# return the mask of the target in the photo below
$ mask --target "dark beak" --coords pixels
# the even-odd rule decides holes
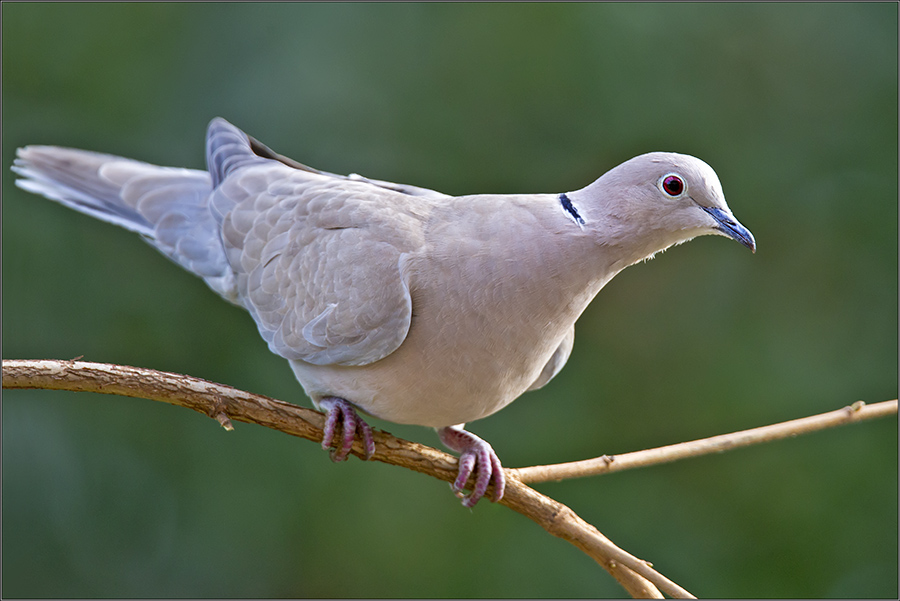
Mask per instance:
[[[728,212],[718,208],[701,206],[701,208],[711,216],[717,223],[716,229],[748,248],[755,253],[756,247],[755,239],[749,230],[741,224]]]

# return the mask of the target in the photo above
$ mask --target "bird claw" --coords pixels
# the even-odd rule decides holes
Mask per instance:
[[[342,434],[340,445],[330,451],[331,461],[338,462],[346,460],[352,448],[355,437],[358,431],[362,441],[366,460],[370,459],[375,451],[375,446],[372,429],[357,413],[355,409],[350,403],[343,399],[335,397],[329,397],[318,401],[319,407],[327,411],[323,435],[322,447],[325,451],[330,449],[339,420]]]
[[[490,484],[493,484],[493,491],[490,500],[495,503],[503,497],[505,486],[505,475],[499,459],[489,443],[465,430],[460,426],[452,426],[439,429],[438,434],[443,444],[449,448],[460,453],[458,476],[451,486],[457,497],[461,499],[463,506],[471,508],[484,496]],[[462,491],[473,472],[475,473],[475,481],[473,491],[467,495]]]

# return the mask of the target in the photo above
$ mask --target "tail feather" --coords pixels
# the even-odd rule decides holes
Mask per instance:
[[[253,155],[246,135],[223,120],[215,120],[210,125],[211,140],[215,125],[219,134],[216,141],[226,141],[226,149],[210,157],[211,172],[158,166],[116,156],[81,150],[50,146],[29,146],[18,149],[13,170],[23,178],[15,182],[20,188],[46,197],[78,211],[138,233],[159,250],[186,269],[203,278],[210,287],[231,302],[236,302],[233,274],[227,261],[216,219],[209,209],[208,202],[212,191],[230,171],[252,160],[265,160]],[[208,148],[216,149],[222,146],[209,142]]]
[[[101,167],[119,162],[132,163],[138,162],[111,155],[80,150],[50,146],[28,146],[17,150],[17,158],[11,169],[24,179],[16,179],[16,185],[24,190],[44,196],[73,209],[149,237],[153,236],[153,225],[133,207],[123,204],[120,194],[120,186],[99,176]]]

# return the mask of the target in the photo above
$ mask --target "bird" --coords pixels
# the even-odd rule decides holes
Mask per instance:
[[[652,151],[623,162],[583,188],[564,193],[447,195],[427,188],[318,170],[279,154],[218,116],[209,123],[206,138],[206,170],[158,166],[109,154],[54,146],[32,145],[19,148],[12,168],[22,189],[136,233],[184,269],[196,275],[224,299],[249,311],[269,349],[287,361],[312,404],[326,414],[322,445],[336,462],[346,460],[358,435],[366,460],[376,452],[373,431],[362,415],[435,429],[442,444],[459,454],[457,479],[450,486],[465,507],[472,507],[488,493],[494,503],[503,497],[506,480],[498,455],[487,441],[464,429],[467,423],[492,415],[528,391],[543,387],[559,373],[572,353],[576,321],[600,290],[619,272],[670,247],[703,235],[723,235],[756,252],[756,240],[728,208],[718,176],[708,164],[690,155]]]

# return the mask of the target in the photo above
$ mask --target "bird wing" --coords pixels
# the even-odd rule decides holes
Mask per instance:
[[[234,275],[238,296],[252,315],[272,351],[286,358],[315,364],[364,365],[377,361],[394,351],[404,341],[411,323],[412,303],[408,282],[409,259],[424,245],[423,224],[430,203],[424,199],[374,185],[295,168],[270,160],[232,171],[214,191],[209,206],[221,224],[222,242]]]

